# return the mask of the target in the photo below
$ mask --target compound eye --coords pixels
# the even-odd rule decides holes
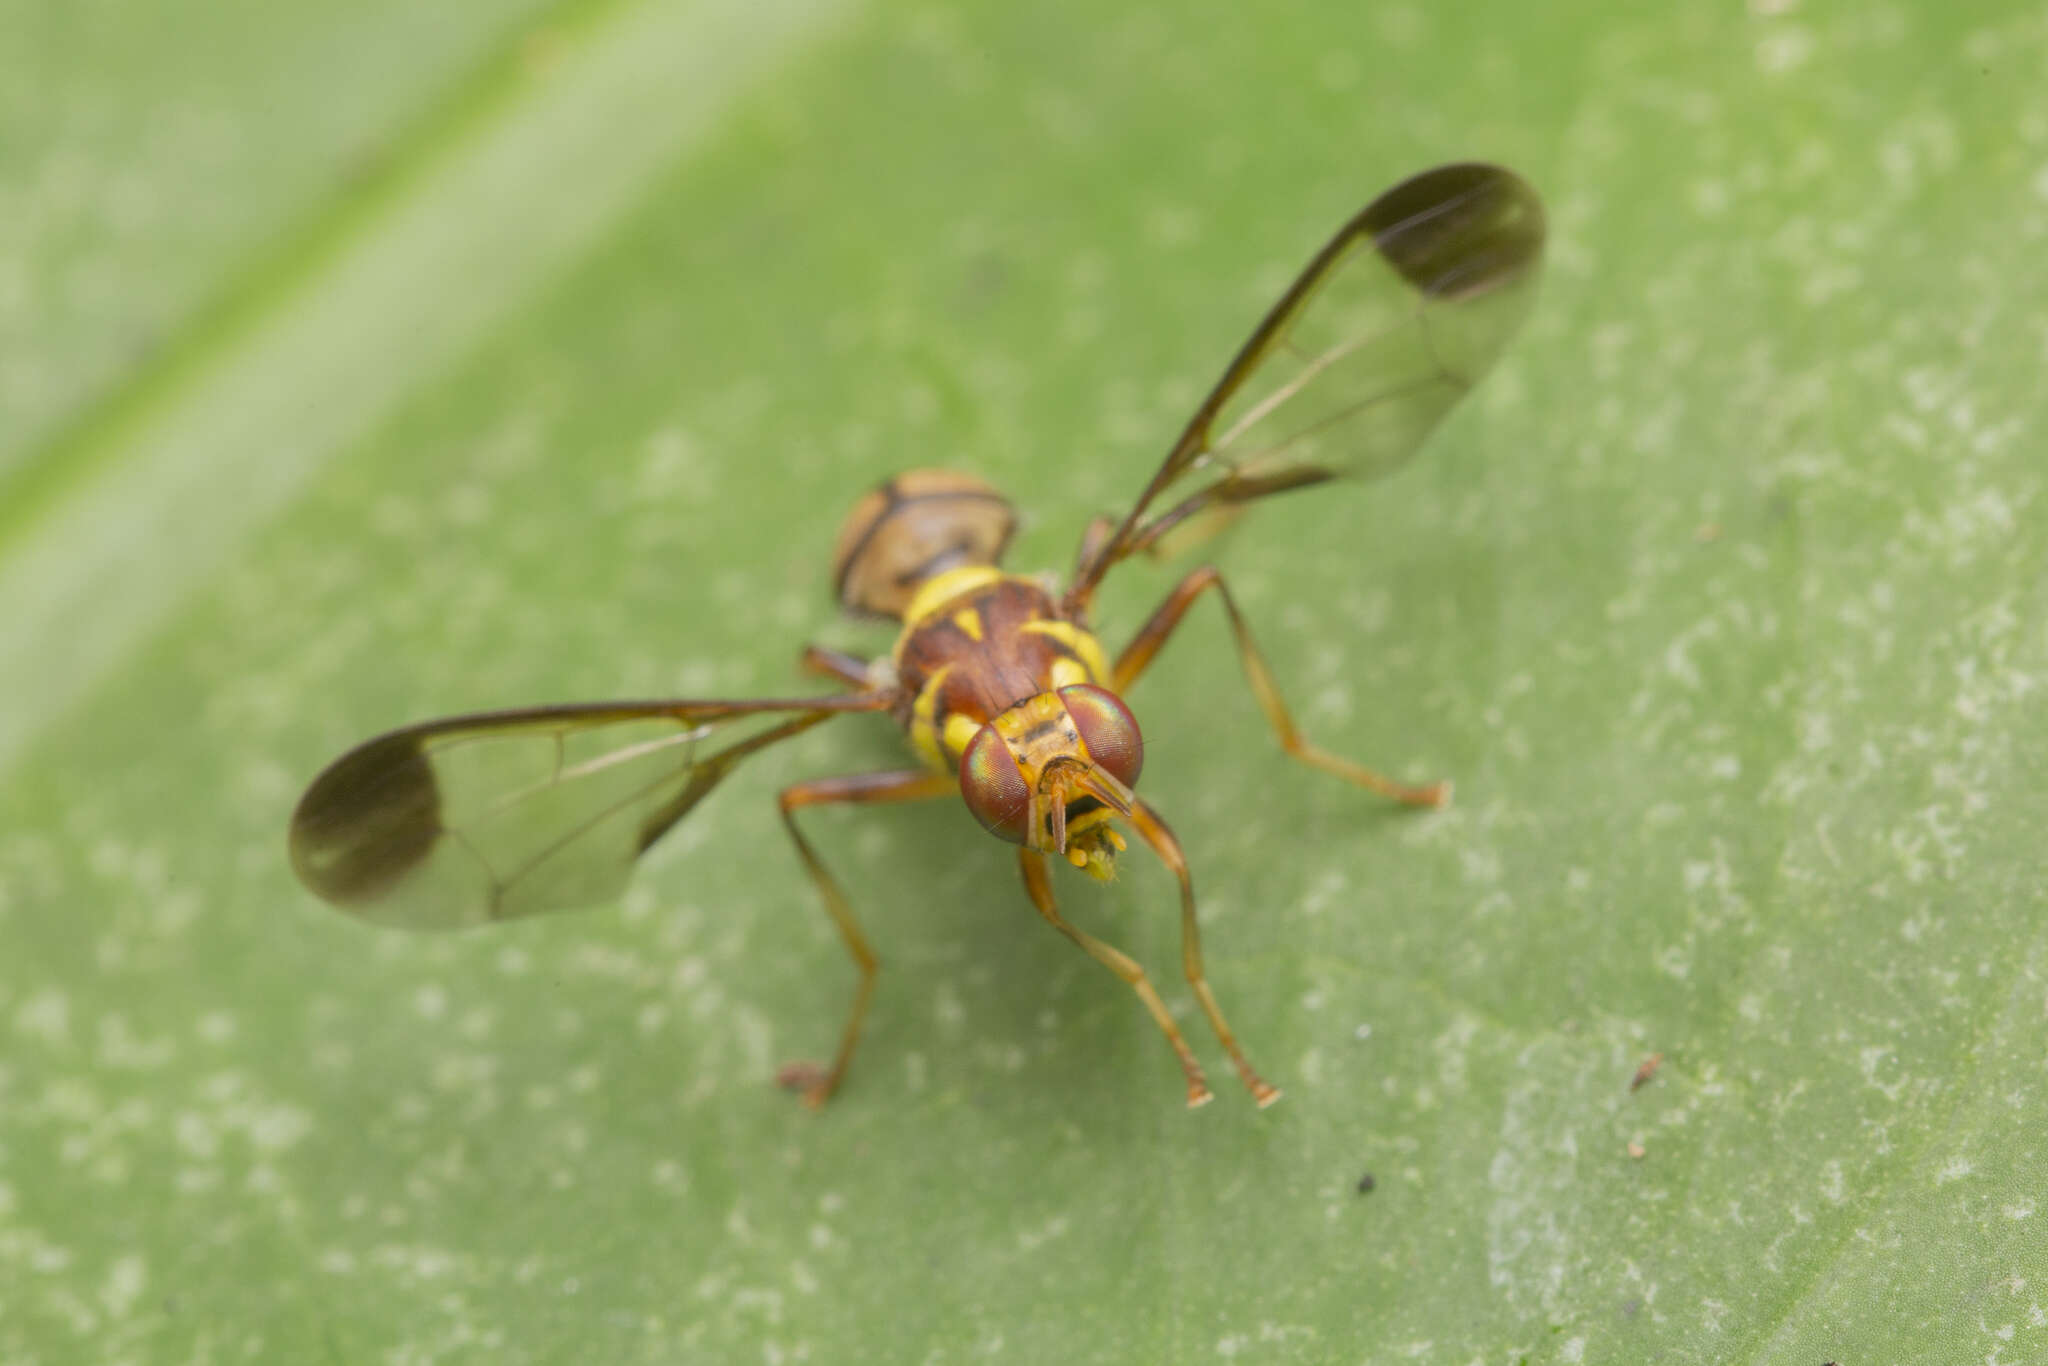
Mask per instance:
[[[963,752],[960,764],[960,783],[963,797],[971,813],[992,834],[1009,842],[1026,843],[1030,796],[1025,779],[1010,749],[992,725],[983,725]]]
[[[1076,684],[1060,689],[1059,694],[1094,762],[1128,787],[1135,787],[1143,765],[1143,743],[1137,722],[1120,698],[1106,689],[1091,684]]]

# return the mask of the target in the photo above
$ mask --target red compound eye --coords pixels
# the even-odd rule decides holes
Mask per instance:
[[[1143,762],[1143,744],[1137,722],[1123,702],[1113,693],[1096,685],[1078,684],[1059,689],[1059,694],[1094,762],[1128,787],[1135,787]]]
[[[992,725],[983,725],[963,752],[960,764],[960,783],[963,797],[971,813],[992,835],[1020,845],[1026,841],[1030,798],[1025,779],[1006,743]]]

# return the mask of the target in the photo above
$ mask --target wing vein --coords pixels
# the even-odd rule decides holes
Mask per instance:
[[[1377,333],[1368,333],[1330,348],[1306,360],[1301,371],[1256,403],[1221,436],[1210,443],[1210,450],[1225,451],[1242,433],[1301,392],[1321,373],[1341,360],[1419,320],[1420,311],[1406,319]]]
[[[617,814],[645,800],[651,793],[672,782],[686,784],[702,766],[692,760],[679,768],[664,770],[648,781],[633,788],[611,802],[596,809],[579,823],[567,827],[551,841],[536,848],[531,857],[508,872],[503,882],[498,883],[496,871],[492,870],[494,907],[503,895],[516,887],[518,883],[565,848]]]

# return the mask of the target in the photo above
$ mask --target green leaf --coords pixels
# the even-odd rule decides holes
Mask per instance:
[[[0,76],[0,1359],[12,1361],[861,1361],[2020,1362],[2048,1356],[2042,830],[2048,822],[2048,551],[2039,450],[2048,232],[2048,24],[1945,7],[1325,7],[666,3],[55,7],[6,2]],[[319,907],[290,877],[283,823],[320,763],[380,727],[471,707],[611,696],[785,693],[803,640],[876,652],[887,634],[833,619],[825,572],[840,516],[896,469],[948,463],[1011,489],[1031,520],[1012,562],[1064,567],[1088,517],[1130,499],[1258,313],[1345,214],[1407,171],[1468,155],[1516,166],[1546,195],[1555,247],[1525,336],[1410,471],[1260,507],[1218,554],[1308,735],[1342,755],[1458,787],[1448,812],[1398,813],[1278,754],[1207,606],[1130,699],[1148,735],[1144,788],[1189,847],[1217,996],[1284,1102],[1262,1114],[1228,1080],[1181,981],[1172,880],[1139,858],[1113,888],[1060,879],[1072,917],[1146,962],[1218,1080],[1218,1103],[1187,1114],[1173,1060],[1130,993],[1033,915],[1007,855],[954,804],[813,814],[808,827],[884,957],[873,1013],[849,1086],[816,1116],[771,1085],[777,1065],[830,1047],[855,976],[772,810],[779,785],[903,762],[885,721],[841,721],[751,762],[651,856],[621,907],[439,937],[377,930]],[[1173,579],[1146,565],[1112,577],[1098,615],[1117,643]]]

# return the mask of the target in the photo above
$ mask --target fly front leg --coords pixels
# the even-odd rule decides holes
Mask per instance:
[[[1190,573],[1173,590],[1117,658],[1113,670],[1113,690],[1122,694],[1139,678],[1181,622],[1186,612],[1204,591],[1214,587],[1225,608],[1249,685],[1286,754],[1396,801],[1420,807],[1443,807],[1449,803],[1452,789],[1448,780],[1413,787],[1313,746],[1300,735],[1266,663],[1218,570],[1206,565]]]
[[[1132,826],[1175,875],[1181,891],[1184,973],[1211,1025],[1248,1090],[1262,1110],[1282,1097],[1282,1091],[1263,1080],[1249,1063],[1225,1019],[1206,978],[1191,877],[1183,851],[1176,837],[1154,810],[1141,801],[1133,802]]]
[[[805,1103],[815,1108],[824,1104],[838,1087],[856,1047],[879,963],[841,889],[796,824],[795,812],[805,807],[832,804],[875,804],[930,799],[958,790],[956,782],[947,775],[924,770],[901,770],[810,781],[789,787],[778,796],[780,813],[803,861],[861,976],[836,1056],[828,1069],[809,1062],[791,1063],[778,1070],[778,1083],[800,1092]]]
[[[1191,1109],[1214,1099],[1200,1066],[1141,965],[1121,951],[1068,923],[1059,913],[1043,855],[1025,846],[1019,849],[1020,866],[1026,889],[1038,911],[1052,926],[1131,986],[1168,1040],[1181,1065],[1187,1084],[1187,1104]]]

